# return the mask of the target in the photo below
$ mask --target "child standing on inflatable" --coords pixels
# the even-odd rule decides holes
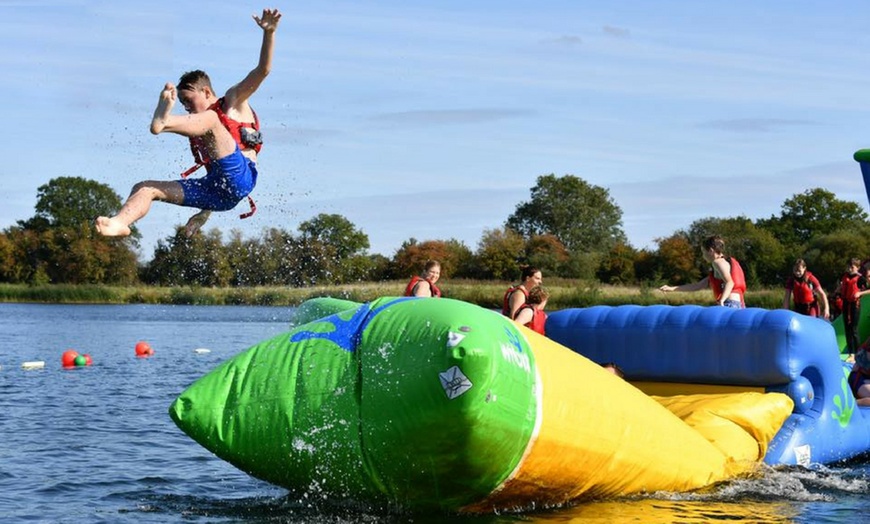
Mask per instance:
[[[545,336],[545,327],[547,316],[544,311],[549,297],[548,291],[541,286],[535,286],[529,290],[526,302],[520,306],[513,319],[517,323],[525,326]]]
[[[542,285],[542,273],[540,269],[532,266],[523,266],[521,274],[522,283],[516,286],[512,286],[504,293],[502,314],[512,319],[516,316],[517,311],[527,302],[529,292],[533,287]]]
[[[842,313],[848,354],[852,355],[856,353],[859,344],[857,331],[858,323],[858,312],[860,297],[870,292],[867,288],[867,281],[860,271],[861,261],[857,258],[853,258],[848,261],[846,271],[841,277],[836,292],[842,296]]]
[[[808,316],[817,317],[821,316],[826,319],[830,318],[829,302],[826,293],[815,276],[807,270],[806,262],[802,259],[796,259],[793,268],[793,275],[788,278],[785,287],[785,294],[783,300],[783,309],[790,309],[792,295],[794,299],[794,311]],[[820,312],[820,303],[822,307]]]
[[[732,257],[726,257],[723,253],[725,242],[720,236],[716,235],[704,240],[702,247],[702,257],[711,264],[711,268],[707,276],[695,283],[676,286],[663,285],[659,289],[664,292],[679,291],[697,291],[710,286],[717,305],[739,309],[745,308],[744,296],[746,288],[744,273],[738,261]]]
[[[412,277],[405,290],[404,296],[427,297],[441,297],[441,291],[435,284],[440,277],[441,269],[440,261],[431,260],[427,262],[421,275]]]
[[[231,88],[220,99],[215,93],[207,74],[199,70],[186,73],[182,76],[177,87],[168,82],[161,93],[150,127],[152,134],[170,132],[189,138],[196,165],[182,175],[182,181],[144,181],[136,184],[118,214],[112,217],[98,217],[95,222],[96,230],[104,236],[126,236],[130,234],[130,225],[146,215],[154,200],[200,209],[187,221],[186,232],[189,236],[195,234],[206,222],[212,211],[225,211],[233,208],[254,189],[257,176],[256,159],[262,143],[258,120],[248,101],[270,72],[274,46],[274,35],[281,17],[278,9],[264,9],[261,17],[253,16],[254,21],[264,31],[258,64],[243,80]],[[207,173],[204,177],[193,179],[183,178],[201,165],[206,165]],[[189,114],[184,116],[171,114],[176,101],[180,101]]]

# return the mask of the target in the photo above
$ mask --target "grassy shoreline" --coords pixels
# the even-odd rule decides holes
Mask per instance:
[[[224,288],[76,285],[37,285],[0,284],[0,302],[15,303],[93,304],[146,304],[296,306],[310,298],[328,296],[363,302],[382,296],[400,296],[404,290],[405,281],[387,281],[301,288],[277,287],[230,287]],[[548,310],[599,305],[619,305],[630,304],[645,305],[662,304],[679,305],[688,304],[711,305],[712,301],[709,290],[690,293],[663,293],[654,288],[611,286],[575,280],[552,279],[544,284],[551,293]],[[453,280],[444,285],[445,296],[490,308],[500,308],[503,294],[509,283],[492,281]],[[747,292],[746,301],[749,306],[771,309],[781,307],[782,289],[760,289]]]

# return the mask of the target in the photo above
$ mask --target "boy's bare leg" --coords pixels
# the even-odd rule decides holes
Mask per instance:
[[[195,235],[203,226],[211,215],[211,211],[207,210],[201,210],[201,211],[192,216],[188,221],[185,227],[185,232],[188,237]]]
[[[129,197],[118,213],[112,217],[98,217],[95,222],[96,231],[105,236],[128,236],[130,232],[129,226],[147,214],[154,199],[179,205],[183,204],[183,190],[180,183],[173,181],[146,181],[138,183],[134,186]]]

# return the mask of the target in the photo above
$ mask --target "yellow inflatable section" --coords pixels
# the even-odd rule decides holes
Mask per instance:
[[[540,379],[538,426],[522,460],[512,475],[486,499],[462,509],[471,512],[490,511],[494,508],[517,507],[533,503],[559,504],[576,498],[597,498],[660,491],[680,492],[698,489],[754,469],[764,455],[767,444],[792,411],[792,401],[783,394],[742,393],[654,399],[591,361],[524,327],[522,331],[532,348]]]
[[[730,461],[736,462],[737,472],[764,460],[768,445],[793,409],[793,402],[787,395],[776,393],[743,392],[745,393],[680,395],[671,397],[652,397],[657,401],[702,435],[726,456]]]

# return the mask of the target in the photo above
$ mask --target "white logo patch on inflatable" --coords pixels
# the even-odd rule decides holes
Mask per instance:
[[[442,386],[449,400],[455,399],[460,396],[470,389],[473,385],[467,377],[462,372],[458,366],[454,366],[443,372],[438,374]]]
[[[808,445],[803,445],[799,446],[794,447],[795,458],[796,464],[800,466],[807,467],[811,464],[811,447]]]
[[[460,333],[452,332],[452,331],[448,333],[447,348],[451,348],[455,347],[462,342],[466,335]]]

